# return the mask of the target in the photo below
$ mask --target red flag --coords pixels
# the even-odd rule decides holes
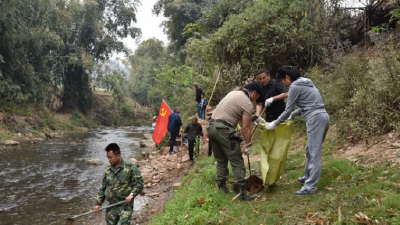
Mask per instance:
[[[168,130],[167,125],[168,127],[168,123],[169,115],[173,113],[167,104],[163,99],[162,102],[160,109],[159,115],[157,119],[155,128],[154,132],[152,136],[154,142],[158,145],[166,134]]]

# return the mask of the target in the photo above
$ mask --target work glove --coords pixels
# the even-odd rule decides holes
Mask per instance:
[[[185,131],[182,127],[180,131],[182,133],[184,133]]]
[[[265,130],[275,130],[278,126],[279,124],[275,121],[274,121],[270,123],[265,127]]]
[[[245,145],[245,149],[244,153],[248,156],[252,153],[252,144],[250,143],[251,144],[247,144]]]
[[[266,123],[266,121],[260,116],[253,115],[253,119],[254,123],[256,126],[261,123]]]
[[[274,101],[273,97],[269,98],[265,101],[265,107],[269,107]]]

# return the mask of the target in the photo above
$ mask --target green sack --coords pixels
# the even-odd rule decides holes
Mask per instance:
[[[266,124],[260,124],[262,129],[261,136],[262,149],[261,154],[261,166],[262,178],[264,183],[269,185],[273,184],[278,181],[283,173],[284,167],[286,162],[288,150],[290,146],[291,141],[291,137],[293,130],[293,120],[287,120],[279,125],[276,130],[270,130],[266,131],[265,128]]]

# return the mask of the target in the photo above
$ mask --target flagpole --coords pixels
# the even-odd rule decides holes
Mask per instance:
[[[161,100],[164,101],[167,106],[170,110],[171,111],[173,112],[173,110],[171,110],[171,109],[164,99]]]
[[[181,131],[181,165],[183,162],[182,163],[183,159],[182,160],[183,156],[183,146],[182,148],[183,144],[183,134]]]

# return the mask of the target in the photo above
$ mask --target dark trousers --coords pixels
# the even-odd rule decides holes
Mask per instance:
[[[265,116],[266,123],[267,122],[271,122],[275,120],[284,112],[285,108],[284,108],[280,110],[277,110],[277,112],[270,113],[266,113]]]
[[[212,148],[211,141],[209,141],[209,149],[208,156],[211,156],[212,154]]]
[[[193,161],[194,149],[195,144],[195,140],[188,140],[188,144],[189,156],[190,160]]]
[[[176,140],[176,136],[177,137],[179,133],[171,133],[171,136],[169,140],[170,142],[170,148],[169,152],[172,153],[173,151],[174,145]]]

